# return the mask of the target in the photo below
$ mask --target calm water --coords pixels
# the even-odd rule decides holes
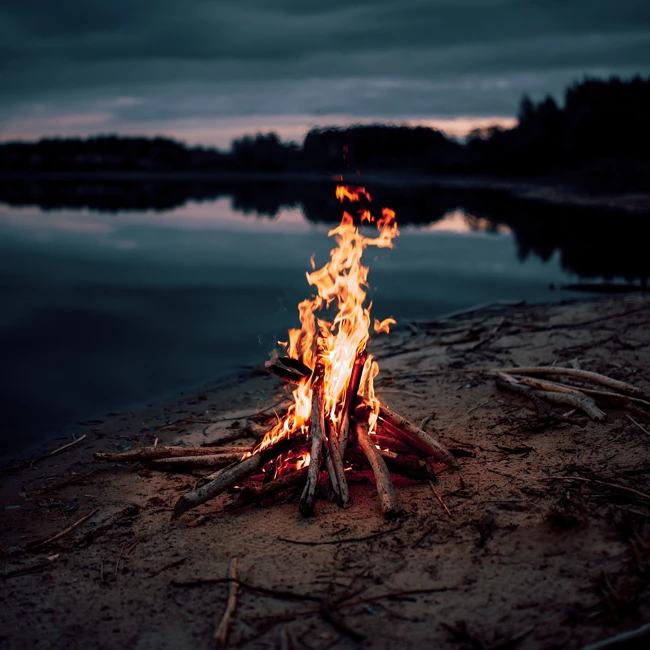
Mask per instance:
[[[226,198],[165,212],[122,212],[115,215],[63,210],[48,212],[35,208],[11,208],[0,204],[0,404],[2,427],[0,451],[12,450],[59,431],[75,422],[192,387],[265,360],[278,338],[285,338],[287,328],[297,324],[297,303],[311,292],[304,276],[313,252],[318,265],[326,260],[333,243],[327,236],[327,227],[310,224],[299,209],[285,209],[274,220],[235,212]],[[544,263],[535,258],[520,263],[513,237],[504,227],[495,232],[470,231],[464,213],[453,211],[433,227],[404,227],[393,251],[367,251],[374,315],[381,319],[391,315],[400,321],[435,317],[451,311],[494,300],[550,301],[571,295],[549,290],[549,284],[575,280],[561,269],[556,256]]]

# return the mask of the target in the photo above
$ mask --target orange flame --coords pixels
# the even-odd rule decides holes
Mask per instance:
[[[313,369],[318,361],[324,368],[325,415],[334,426],[335,432],[341,419],[345,393],[357,353],[364,348],[369,338],[371,304],[366,305],[368,268],[361,263],[364,250],[369,247],[392,248],[394,238],[399,235],[394,211],[384,208],[376,223],[378,233],[376,237],[368,237],[360,233],[350,213],[344,211],[340,225],[329,231],[328,236],[333,237],[337,245],[331,252],[329,262],[316,270],[313,256],[311,260],[312,271],[306,274],[308,283],[316,288],[317,294],[300,302],[298,306],[301,328],[289,330],[287,353]],[[283,419],[267,434],[258,447],[262,449],[283,437],[309,433],[312,390],[310,377],[300,383],[293,391],[294,402]],[[370,418],[371,431],[374,431],[379,405],[375,397],[373,381],[378,372],[378,366],[370,354],[363,369],[359,393],[373,406],[374,413]],[[336,189],[336,197],[342,202],[346,200],[353,203],[372,200],[365,188],[340,185]],[[380,322],[375,318],[374,332],[388,333],[390,325],[395,323],[394,319],[388,318]],[[363,208],[358,211],[364,223],[372,220],[369,210]],[[298,468],[309,464],[309,458],[303,458],[294,465]],[[335,316],[328,321],[327,312],[333,313],[335,307]]]

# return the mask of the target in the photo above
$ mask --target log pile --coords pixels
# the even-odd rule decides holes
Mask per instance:
[[[173,511],[173,519],[239,485],[238,493],[225,507],[232,509],[260,503],[292,488],[303,486],[298,509],[302,517],[313,517],[317,495],[326,494],[342,508],[350,505],[350,496],[346,474],[353,467],[370,468],[374,476],[381,509],[386,519],[397,519],[402,512],[391,478],[391,472],[415,480],[429,481],[436,480],[434,463],[442,463],[450,467],[458,467],[455,457],[431,434],[420,429],[381,402],[375,426],[371,430],[372,408],[368,400],[358,394],[363,369],[367,359],[365,349],[357,354],[348,384],[340,421],[337,427],[326,417],[323,390],[323,369],[317,366],[313,371],[297,360],[285,357],[267,365],[268,370],[287,383],[311,382],[311,419],[308,430],[284,436],[266,446],[232,448],[198,447],[149,447],[117,454],[99,453],[94,455],[98,460],[146,462],[151,468],[179,470],[205,467],[222,469],[209,476],[208,480],[180,498]],[[299,467],[290,460],[305,456],[305,451],[309,454],[307,462]],[[263,475],[263,481],[244,482],[257,475]]]

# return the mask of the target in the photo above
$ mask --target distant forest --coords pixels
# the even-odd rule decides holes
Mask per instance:
[[[471,133],[465,141],[459,142],[434,129],[423,127],[376,125],[316,129],[309,132],[301,145],[283,142],[273,133],[242,137],[233,141],[229,151],[189,146],[167,138],[100,136],[83,139],[44,139],[34,143],[11,142],[0,145],[0,173],[26,174],[56,172],[86,174],[94,172],[186,173],[236,172],[241,173],[286,173],[396,170],[421,174],[443,174],[558,179],[589,190],[610,191],[650,190],[650,80],[636,77],[630,80],[615,78],[607,80],[587,79],[568,88],[561,106],[550,96],[537,103],[525,96],[520,103],[517,126],[506,131],[495,127]]]

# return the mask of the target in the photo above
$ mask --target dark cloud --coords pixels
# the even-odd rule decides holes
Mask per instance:
[[[113,120],[148,121],[207,115],[343,113],[352,115],[513,114],[521,92],[558,92],[563,85],[586,74],[627,74],[650,72],[650,4],[645,0],[379,0],[353,3],[337,0],[319,4],[298,0],[135,0],[0,0],[0,74],[2,81],[0,120],[12,120],[30,110],[54,113],[101,111],[115,98],[128,97],[135,101],[109,107]]]

